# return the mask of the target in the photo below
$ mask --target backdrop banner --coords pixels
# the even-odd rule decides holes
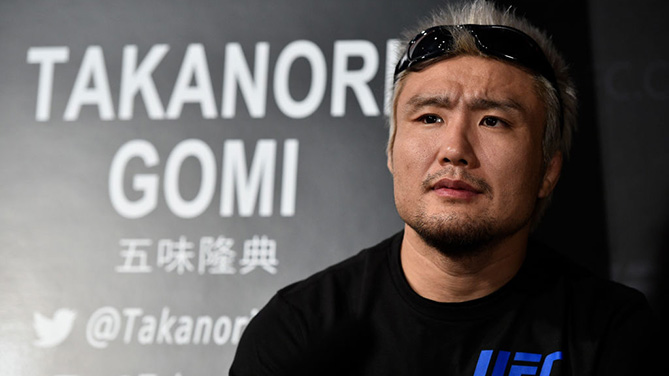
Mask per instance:
[[[317,2],[302,0],[271,2],[256,0],[30,1],[6,0],[0,3],[0,369],[3,375],[40,376],[182,376],[226,375],[240,337],[249,321],[277,290],[380,241],[403,228],[393,204],[392,180],[386,166],[388,88],[391,84],[399,35],[439,4],[432,1],[397,2],[357,1]],[[661,124],[669,95],[669,60],[664,51],[632,57],[614,48],[621,40],[611,37],[609,20],[629,13],[624,7],[598,0],[585,5],[580,2],[508,2],[553,34],[572,64],[582,96],[581,130],[573,158],[558,186],[554,204],[537,236],[601,275],[609,275],[644,291],[661,310],[665,294],[659,272],[664,260],[669,184],[666,172],[668,128]],[[657,20],[662,12],[637,6]]]

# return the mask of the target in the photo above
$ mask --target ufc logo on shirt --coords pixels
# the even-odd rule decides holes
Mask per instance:
[[[548,354],[544,358],[542,354],[521,352],[516,352],[513,357],[513,362],[507,374],[506,372],[511,354],[511,352],[505,351],[498,351],[491,374],[488,373],[491,361],[495,352],[494,350],[482,350],[479,356],[476,368],[474,372],[473,376],[522,376],[520,375],[550,376],[553,364],[557,360],[562,359],[562,352],[558,351]]]

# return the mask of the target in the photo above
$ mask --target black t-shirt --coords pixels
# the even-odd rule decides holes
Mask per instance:
[[[515,277],[499,290],[483,298],[461,303],[439,303],[423,298],[413,291],[404,277],[400,261],[400,245],[404,234],[400,233],[351,258],[279,291],[251,322],[243,334],[230,372],[232,376],[293,375],[460,375],[464,376],[577,375],[640,375],[657,363],[655,343],[651,341],[653,318],[644,296],[637,291],[619,284],[596,278],[540,244],[530,243],[525,262]]]

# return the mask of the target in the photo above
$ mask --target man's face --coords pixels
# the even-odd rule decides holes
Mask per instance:
[[[481,57],[459,56],[436,63],[421,71],[408,74],[397,100],[395,140],[387,163],[393,176],[396,205],[401,218],[429,244],[447,252],[445,248],[462,249],[477,248],[523,230],[529,231],[529,224],[537,199],[548,196],[558,178],[561,160],[558,154],[546,169],[542,165],[542,140],[546,108],[536,93],[534,79],[527,73],[509,64]]]

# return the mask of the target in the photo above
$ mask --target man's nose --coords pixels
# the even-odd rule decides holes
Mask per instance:
[[[472,119],[468,116],[458,116],[450,119],[442,129],[439,142],[440,146],[439,156],[440,164],[444,165],[449,164],[455,166],[472,168],[478,163],[473,145],[473,141],[475,137],[476,125],[472,123]]]

